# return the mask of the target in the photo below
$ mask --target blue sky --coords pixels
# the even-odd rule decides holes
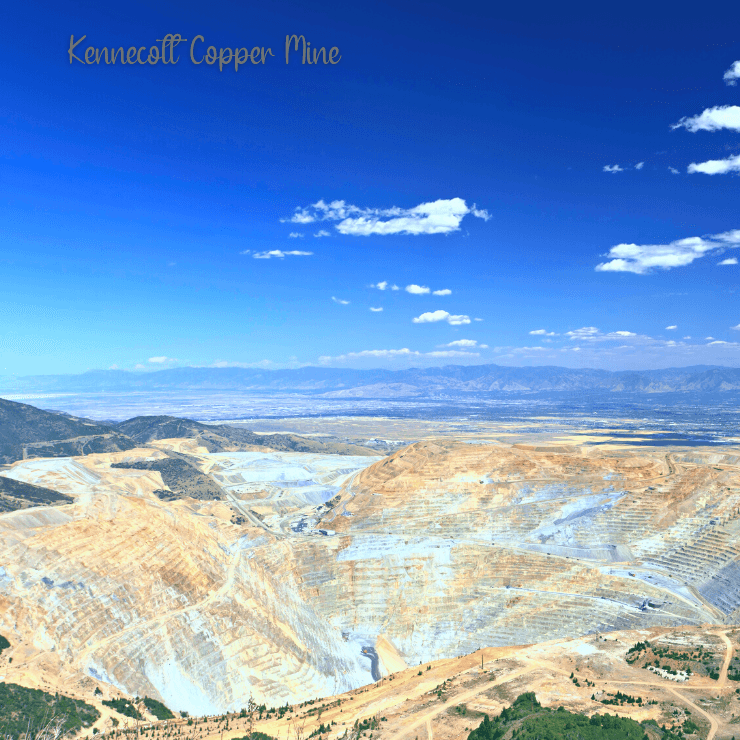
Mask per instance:
[[[740,209],[740,39],[735,21],[710,6],[681,10],[669,3],[609,7],[416,3],[157,3],[16,4],[4,11],[6,32],[0,54],[5,88],[0,113],[0,374],[69,373],[95,368],[154,369],[179,365],[398,367],[478,363],[639,369],[700,364],[739,365],[740,355]],[[182,36],[175,65],[69,64],[69,35],[87,38],[74,49],[153,46],[168,33]],[[208,48],[272,48],[264,64],[193,64],[189,44],[199,34],[198,59]],[[339,48],[338,64],[302,65],[295,51],[285,65],[285,36],[302,33],[313,47]]]

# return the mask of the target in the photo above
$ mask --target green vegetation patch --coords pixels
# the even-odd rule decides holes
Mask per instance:
[[[132,702],[123,698],[116,698],[118,699],[104,700],[102,702],[103,704],[113,709],[120,714],[136,719],[144,719]]]
[[[71,497],[53,490],[19,481],[0,475],[0,512],[12,511],[37,506],[67,504],[73,503],[74,499]]]
[[[10,642],[4,636],[0,635],[0,654],[6,649],[10,647]]]
[[[124,468],[140,470],[150,470],[160,472],[163,482],[171,491],[160,490],[155,492],[161,499],[170,500],[186,497],[202,500],[217,500],[223,498],[223,492],[211,477],[203,473],[185,459],[173,457],[169,457],[160,460],[117,463],[112,464],[111,468]]]
[[[719,677],[720,665],[722,658],[712,650],[701,647],[679,649],[675,647],[657,645],[647,641],[635,643],[627,652],[626,662],[637,667],[646,669],[650,667],[660,668],[672,675],[677,675],[677,671],[684,671],[690,675],[706,676],[717,681]],[[740,664],[737,670],[740,674]]]
[[[100,716],[99,711],[94,707],[82,701],[57,694],[50,694],[41,690],[27,688],[11,683],[0,683],[0,737],[8,737],[17,740],[27,732],[30,722],[31,734],[35,735],[48,721],[55,717],[65,717],[63,728],[65,732],[77,733],[84,728],[89,728]]]
[[[505,737],[520,740],[645,740],[646,734],[642,726],[634,720],[608,715],[596,714],[590,717],[565,711],[562,707],[555,711],[541,706],[532,691],[519,696],[510,707],[503,710],[500,715],[491,719],[486,715],[481,725],[469,734],[468,740],[499,740]]]
[[[148,697],[144,697],[143,702],[147,710],[159,720],[173,719],[176,715],[165,705],[159,701]]]

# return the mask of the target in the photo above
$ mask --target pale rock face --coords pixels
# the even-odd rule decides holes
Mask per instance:
[[[39,656],[53,652],[67,671],[89,674],[132,695],[147,695],[199,715],[244,707],[250,695],[271,706],[339,693],[372,681],[371,662],[361,648],[378,646],[380,671],[470,652],[482,646],[523,644],[597,631],[736,620],[740,599],[739,539],[740,475],[721,461],[703,462],[701,451],[691,451],[691,462],[648,451],[623,457],[575,448],[557,453],[516,446],[418,443],[383,459],[292,453],[202,453],[192,458],[224,489],[224,501],[161,501],[152,492],[163,487],[159,472],[109,468],[112,462],[163,455],[152,449],[68,459],[22,461],[3,474],[75,496],[75,504],[14,512],[0,516],[0,632],[29,643]],[[234,512],[244,513],[244,523],[232,524]]]

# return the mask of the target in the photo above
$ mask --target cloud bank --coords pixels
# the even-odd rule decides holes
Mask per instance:
[[[733,86],[737,85],[737,80],[740,79],[740,60],[734,62],[730,68],[724,73],[723,78],[727,85]]]
[[[245,250],[240,253],[246,255],[251,254],[254,259],[270,259],[272,258],[283,259],[287,256],[312,256],[314,252],[296,250],[286,251],[274,249],[274,250],[252,253],[251,250]]]
[[[469,207],[465,200],[460,198],[451,198],[420,204],[412,208],[404,209],[396,206],[384,209],[372,208],[363,208],[338,200],[327,203],[321,200],[307,207],[298,207],[292,217],[281,221],[302,224],[324,221],[337,221],[335,227],[341,234],[357,236],[403,234],[417,235],[428,234],[445,234],[459,230],[461,221],[468,214],[488,222],[491,217],[487,210],[477,208],[476,203]]]
[[[600,263],[595,267],[595,271],[616,272],[629,272],[637,274],[646,274],[659,269],[666,270],[688,265],[697,259],[721,250],[740,247],[740,229],[719,234],[700,237],[691,237],[674,241],[667,244],[650,245],[620,244],[612,247],[606,256],[611,258],[608,262]]]
[[[740,131],[740,106],[717,106],[709,109],[705,109],[701,114],[691,117],[684,117],[678,123],[671,125],[671,129],[684,128],[691,132],[704,131],[716,131],[722,129],[727,129]]]
[[[472,323],[468,315],[452,315],[446,311],[442,310],[438,310],[436,311],[423,313],[418,317],[412,319],[413,323],[434,323],[442,321],[446,321],[451,325],[463,325]]]
[[[700,163],[693,163],[689,165],[687,169],[688,173],[701,173],[710,175],[719,174],[724,174],[740,171],[740,155],[736,155],[725,159],[717,160],[710,160]]]

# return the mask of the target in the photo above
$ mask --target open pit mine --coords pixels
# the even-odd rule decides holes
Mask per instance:
[[[256,449],[214,452],[193,439],[158,439],[128,449],[69,457],[19,459],[0,471],[1,501],[17,501],[0,515],[0,632],[12,643],[0,666],[5,681],[87,697],[148,696],[195,715],[223,713],[245,707],[250,696],[270,707],[341,694],[421,663],[461,657],[482,648],[522,645],[608,632],[736,623],[740,614],[740,451],[728,448],[648,448],[617,450],[594,446],[546,447],[430,441],[411,444],[386,457]]]

